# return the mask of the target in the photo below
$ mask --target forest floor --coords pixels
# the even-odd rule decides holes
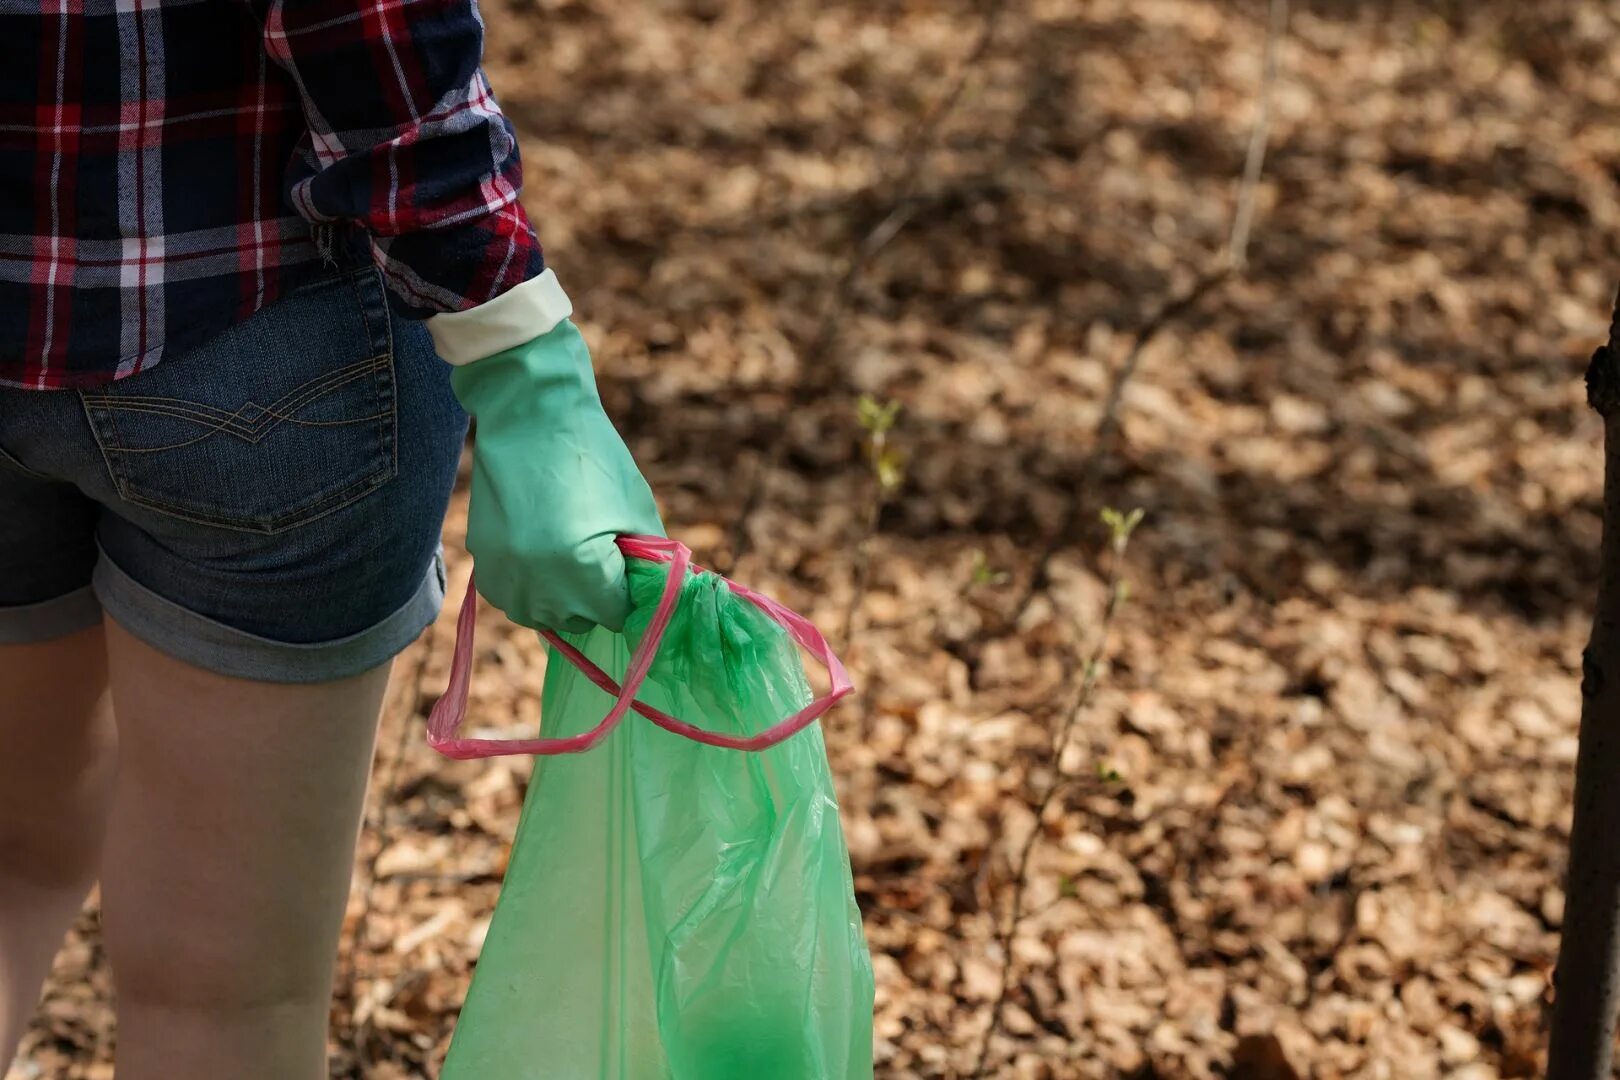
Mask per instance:
[[[862,693],[825,722],[876,973],[879,1077],[970,1077],[998,982],[1010,863],[1030,831],[1052,731],[1072,710],[1116,572],[1131,583],[1062,767],[1072,776],[1040,825],[1006,1015],[989,1074],[1008,1077],[1467,1078],[1537,1076],[1560,917],[1581,660],[1596,580],[1602,434],[1580,383],[1620,274],[1620,3],[1295,3],[1283,43],[1248,263],[1149,334],[1106,438],[1108,388],[1157,312],[1220,263],[1263,76],[1265,4],[1208,0],[648,0],[486,0],[491,79],[524,138],[528,203],[598,358],[606,399],[660,495],[671,530],[712,564],[806,612],[842,646]],[[423,745],[422,715],[446,681],[454,612],[467,578],[460,491],[449,528],[452,610],[402,659],[385,724],[334,1015],[337,1076],[381,1080],[435,1075],[494,903],[525,785],[525,763],[446,763]],[[108,1080],[114,1033],[93,910],[65,951],[14,1080]],[[533,730],[542,649],[487,610],[473,708],[482,723]],[[860,394],[901,403],[891,442],[905,458],[866,548],[870,569],[848,625],[867,524],[879,498],[856,409]],[[1097,515],[1107,506],[1146,515],[1122,558],[1113,558]]]

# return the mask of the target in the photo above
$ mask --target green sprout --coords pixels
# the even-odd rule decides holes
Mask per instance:
[[[900,410],[900,403],[896,401],[880,402],[870,394],[862,394],[857,406],[857,412],[862,427],[873,436],[884,435],[894,427]]]
[[[1103,524],[1109,528],[1111,536],[1111,547],[1116,554],[1123,552],[1133,532],[1143,519],[1145,512],[1140,508],[1133,509],[1127,514],[1112,508],[1104,508],[1099,515]]]
[[[974,549],[973,554],[973,563],[971,569],[971,583],[972,587],[999,586],[1007,583],[1012,578],[1008,572],[998,569],[991,564],[985,552],[981,549]]]
[[[905,457],[900,451],[889,444],[889,434],[896,425],[901,406],[898,401],[881,401],[864,393],[857,403],[857,417],[863,429],[867,432],[866,453],[881,493],[885,498],[899,488],[905,481]]]

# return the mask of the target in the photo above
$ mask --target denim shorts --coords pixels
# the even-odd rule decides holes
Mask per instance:
[[[90,391],[0,389],[0,643],[39,642],[95,625],[106,614],[139,639],[185,662],[224,675],[271,682],[318,682],[358,674],[390,660],[432,622],[442,605],[444,584],[440,534],[468,422],[450,391],[449,368],[435,353],[424,326],[391,315],[380,276],[371,266],[342,265],[202,344],[131,377]]]

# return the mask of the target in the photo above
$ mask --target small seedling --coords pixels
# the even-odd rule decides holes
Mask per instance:
[[[1007,583],[1010,579],[1010,574],[993,566],[982,549],[976,549],[973,553],[973,560],[970,579],[972,587],[999,586]]]
[[[900,410],[900,403],[892,400],[881,402],[869,394],[863,394],[858,402],[857,409],[858,417],[862,427],[874,437],[884,435],[893,428]]]
[[[870,395],[862,395],[857,404],[857,418],[867,434],[865,450],[882,497],[887,497],[902,485],[905,479],[904,454],[889,444],[889,434],[896,425],[901,406],[897,400],[880,401]]]
[[[1123,513],[1113,508],[1104,508],[1100,514],[1101,521],[1110,531],[1110,539],[1112,550],[1117,554],[1123,552],[1133,532],[1143,519],[1145,512],[1139,506],[1128,513]]]
[[[1104,658],[1108,650],[1112,624],[1129,597],[1129,589],[1119,573],[1125,551],[1133,533],[1145,516],[1140,507],[1125,513],[1106,507],[1099,516],[1110,533],[1111,562],[1108,583],[1108,599],[1092,650],[1083,665],[1080,686],[1051,743],[1049,761],[1053,767],[1043,790],[1033,801],[1034,819],[1038,826],[1029,832],[1014,863],[1008,912],[1000,935],[1001,955],[1000,989],[990,1009],[990,1020],[982,1036],[974,1076],[986,1077],[992,1043],[1001,1028],[1002,1014],[1012,981],[1014,938],[1025,914],[1024,897],[1032,853],[1043,832],[1039,825],[1060,790],[1074,778],[1064,774],[1060,765],[1079,716],[1087,709],[1104,672]],[[1093,765],[1098,781],[1109,784],[1122,783],[1124,778],[1107,760],[1099,760]]]
[[[883,508],[905,482],[905,455],[890,443],[890,434],[896,425],[901,407],[899,401],[887,400],[881,401],[865,393],[858,400],[856,410],[857,419],[866,434],[863,448],[875,481],[865,508],[862,534],[857,544],[850,602],[845,621],[844,644],[847,649],[854,638],[857,615],[863,603],[869,575],[871,542],[879,530]]]

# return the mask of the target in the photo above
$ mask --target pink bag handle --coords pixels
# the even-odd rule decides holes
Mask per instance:
[[[613,706],[597,727],[575,736],[506,740],[455,737],[467,708],[476,624],[476,589],[470,579],[458,619],[454,656],[448,688],[435,705],[428,719],[428,744],[447,757],[461,760],[516,754],[543,756],[585,752],[600,744],[631,710],[669,731],[707,745],[756,752],[778,744],[815,721],[854,690],[849,675],[820,632],[808,620],[771,599],[727,580],[730,591],[754,604],[789,633],[795,641],[826,666],[832,683],[829,692],[793,715],[754,736],[738,737],[709,731],[634,700],[654,662],[677,605],[688,568],[692,566],[690,549],[676,541],[654,536],[622,536],[617,542],[625,557],[670,563],[669,578],[649,625],[630,660],[623,686],[553,631],[541,630],[541,636],[595,685],[616,697]]]

